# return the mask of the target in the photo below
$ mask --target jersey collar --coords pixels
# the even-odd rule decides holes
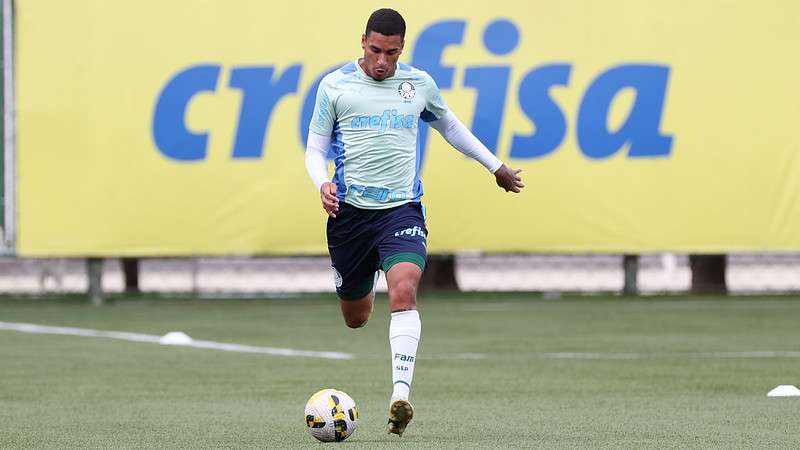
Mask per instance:
[[[399,68],[399,63],[395,65],[395,70],[394,74],[390,77],[388,77],[381,81],[377,81],[365,73],[363,69],[360,64],[360,58],[356,58],[356,60],[354,61],[356,69],[359,74],[359,76],[368,81],[376,83],[382,83],[393,79],[397,76],[397,72]]]

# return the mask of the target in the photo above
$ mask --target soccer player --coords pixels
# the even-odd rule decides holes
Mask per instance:
[[[421,328],[416,299],[417,287],[426,264],[427,252],[425,210],[421,203],[423,192],[419,174],[421,161],[417,145],[418,122],[422,119],[439,132],[453,147],[479,162],[495,176],[496,183],[507,192],[519,192],[524,187],[518,171],[508,168],[473,135],[446,106],[434,81],[426,72],[398,62],[404,46],[405,20],[393,9],[378,9],[369,18],[361,42],[364,56],[323,77],[319,87],[305,154],[306,169],[320,194],[323,209],[328,213],[327,238],[341,310],[347,327],[356,328],[366,325],[373,309],[374,287],[380,269],[386,275],[391,316],[389,335],[392,363],[393,392],[390,399],[388,431],[401,436],[413,415],[409,397]],[[329,148],[333,150],[335,166],[333,181],[328,180],[326,156]]]

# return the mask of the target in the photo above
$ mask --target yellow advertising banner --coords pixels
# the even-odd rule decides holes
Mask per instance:
[[[407,2],[398,7],[409,25],[401,61],[427,71],[436,80],[450,109],[510,167],[522,168],[526,187],[519,196],[502,192],[484,168],[448,146],[436,132],[420,130],[430,251],[606,252],[800,250],[800,58],[800,3],[791,1],[733,2],[720,0],[667,2],[631,0],[498,1],[475,4],[444,0],[436,2]],[[278,4],[261,0],[192,0],[84,1],[29,0],[16,2],[16,61],[19,255],[29,256],[248,254],[324,254],[326,216],[305,170],[303,149],[317,85],[323,75],[362,55],[360,40],[368,15],[383,4],[372,1],[350,3],[301,0]]]

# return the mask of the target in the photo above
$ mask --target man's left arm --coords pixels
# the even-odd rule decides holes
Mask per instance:
[[[520,175],[521,169],[510,169],[483,145],[480,141],[449,109],[441,118],[428,122],[430,126],[437,130],[448,143],[462,153],[478,161],[488,170],[495,175],[497,184],[507,192],[519,193],[524,186]]]

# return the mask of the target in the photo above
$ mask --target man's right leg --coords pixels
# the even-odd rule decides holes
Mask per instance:
[[[343,279],[341,285],[337,286],[337,294],[339,298],[340,306],[345,323],[350,328],[359,328],[365,326],[370,317],[373,309],[375,294],[375,286],[379,273],[373,268],[366,271],[366,273],[374,272],[367,276],[361,276],[359,282],[353,282],[351,276],[349,281]],[[364,274],[364,265],[359,270]]]
[[[359,328],[364,326],[369,319],[373,310],[374,298],[374,290],[364,297],[353,300],[340,299],[340,305],[343,317],[347,326],[351,328]]]
[[[337,295],[340,300],[340,306],[345,323],[349,328],[359,328],[364,326],[370,317],[373,308],[375,284],[377,280],[378,260],[377,252],[374,248],[374,236],[369,227],[374,212],[360,210],[345,203],[341,206],[337,218],[329,218],[327,225],[327,238]]]

